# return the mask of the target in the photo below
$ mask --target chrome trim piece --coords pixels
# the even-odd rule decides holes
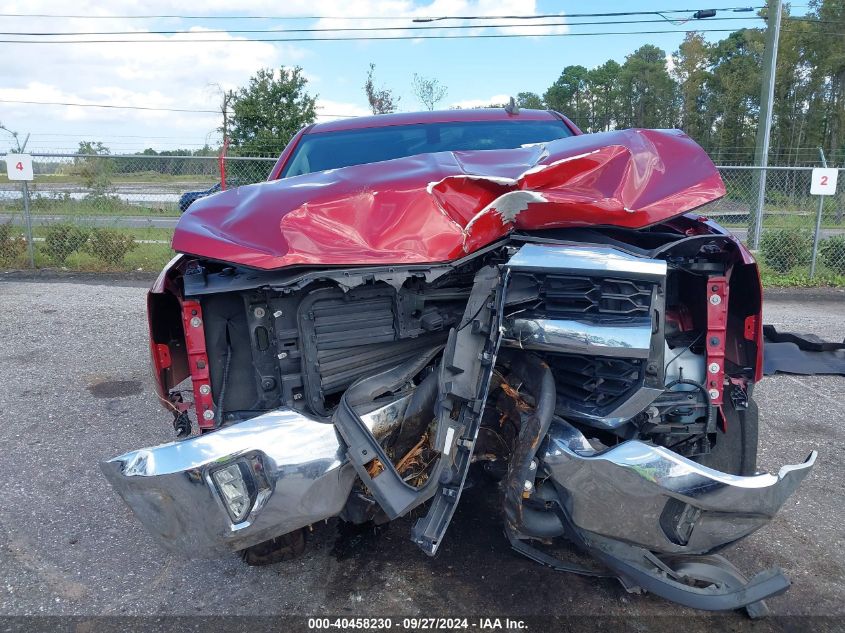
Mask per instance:
[[[566,319],[546,319],[541,311],[536,318],[529,318],[531,310],[514,313],[505,326],[503,343],[507,346],[551,352],[613,358],[640,359],[659,368],[663,367],[663,288],[667,272],[666,261],[636,256],[610,246],[577,244],[529,244],[522,245],[506,264],[510,269],[532,273],[607,276],[617,275],[621,278],[640,279],[654,282],[650,316],[597,315]],[[605,410],[594,412],[566,410],[566,399],[559,399],[560,414],[597,428],[613,429],[623,425],[645,409],[663,392],[662,371],[644,375],[630,394],[611,411]]]
[[[613,410],[603,415],[596,415],[580,411],[573,411],[561,408],[559,413],[564,417],[576,418],[579,422],[595,428],[606,429],[615,429],[626,423],[643,411],[655,400],[664,393],[664,389],[659,389],[647,387],[640,387],[628,398],[623,401]]]
[[[736,541],[768,523],[809,472],[817,458],[814,450],[803,464],[783,466],[777,475],[763,474],[747,477],[728,474],[705,467],[662,447],[653,446],[637,440],[630,440],[598,453],[576,428],[560,420],[552,423],[547,444],[542,455],[544,465],[565,501],[565,511],[576,526],[582,530],[637,545],[656,552],[697,554],[711,552],[714,548]],[[667,534],[661,522],[668,503],[672,498],[683,511],[679,513],[685,538],[682,543]]]
[[[356,476],[334,426],[288,409],[279,409],[227,427],[189,439],[129,452],[101,464],[104,475],[156,540],[167,549],[197,557],[212,557],[244,548],[338,514],[345,505]],[[254,471],[256,492],[252,509],[244,522],[233,524],[213,483],[211,472],[238,459],[260,464],[260,474]],[[373,433],[383,433],[400,420],[411,396],[407,396],[361,416]]]
[[[606,319],[598,323],[581,320],[515,318],[506,324],[504,344],[514,347],[557,352],[621,358],[640,358],[644,359],[649,357],[652,333],[652,323],[649,317]]]
[[[509,260],[507,266],[512,269],[545,272],[568,271],[577,274],[605,274],[620,273],[635,277],[661,279],[667,275],[667,265],[665,261],[638,257],[609,246],[576,244],[568,245],[534,244],[524,244]]]

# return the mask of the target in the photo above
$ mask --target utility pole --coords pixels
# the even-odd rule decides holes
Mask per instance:
[[[782,12],[782,0],[768,0],[768,19],[761,92],[760,107],[755,152],[755,163],[761,167],[757,179],[757,199],[750,217],[749,242],[752,249],[758,249],[762,227],[765,198],[766,180],[770,139],[778,49]]]

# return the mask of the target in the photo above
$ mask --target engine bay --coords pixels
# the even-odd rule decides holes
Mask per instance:
[[[343,393],[356,382],[446,345],[449,331],[460,324],[476,273],[486,265],[507,266],[509,272],[502,326],[504,348],[529,350],[553,368],[557,395],[555,413],[606,445],[638,436],[688,456],[706,454],[714,442],[723,385],[707,378],[716,356],[708,355],[707,337],[716,340],[708,320],[708,282],[723,283],[727,272],[742,275],[729,239],[705,235],[709,247],[701,254],[701,236],[653,235],[659,259],[650,258],[642,247],[620,241],[618,233],[592,230],[589,236],[595,245],[584,246],[561,231],[542,242],[509,243],[441,269],[372,271],[352,280],[343,272],[296,276],[293,285],[274,279],[245,289],[227,290],[227,286],[241,284],[242,271],[208,262],[189,262],[183,275],[185,293],[199,297],[214,418],[200,420],[200,428],[219,428],[283,406],[330,421]],[[732,337],[709,347],[732,348],[720,372],[732,376],[727,395],[742,403],[753,380],[757,345],[753,339]],[[724,306],[723,336],[727,338],[727,318],[744,324],[755,312],[754,298]],[[564,244],[567,256],[559,262],[549,261],[550,244]],[[690,241],[699,247],[693,258],[683,254]],[[434,371],[436,359],[424,371]],[[571,236],[584,239],[582,230]],[[426,377],[414,376],[417,385]]]

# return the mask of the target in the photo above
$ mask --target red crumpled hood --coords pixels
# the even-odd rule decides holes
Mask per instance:
[[[570,137],[522,149],[435,153],[333,170],[240,187],[196,201],[178,222],[172,243],[176,251],[267,270],[292,265],[329,265],[430,263],[455,260],[514,231],[597,225],[642,228],[696,208],[726,194],[717,170],[704,151],[686,135],[676,130],[628,130]]]

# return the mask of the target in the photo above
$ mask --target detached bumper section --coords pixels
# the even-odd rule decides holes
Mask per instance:
[[[817,458],[814,450],[802,464],[783,466],[777,475],[763,474],[746,477],[728,474],[708,468],[661,447],[631,439],[603,452],[597,452],[576,428],[558,419],[551,427],[542,461],[564,502],[564,510],[574,526],[583,531],[627,542],[655,552],[670,554],[705,554],[744,537],[768,523],[809,472]]]
[[[759,573],[749,580],[724,557],[710,553],[745,536],[768,523],[813,467],[817,454],[814,450],[802,464],[783,466],[777,475],[735,476],[710,469],[662,448],[631,439],[601,453],[593,448],[583,434],[559,418],[551,426],[544,446],[539,453],[542,471],[548,475],[557,493],[555,501],[547,504],[546,513],[558,519],[560,531],[609,568],[629,592],[645,590],[685,606],[714,611],[745,608],[752,618],[767,614],[764,599],[784,592],[791,584],[777,567]],[[555,560],[523,543],[514,542],[514,549],[544,564],[571,572],[557,565]]]
[[[130,452],[100,464],[105,476],[151,534],[166,549],[197,557],[213,557],[239,550],[339,514],[348,498],[356,475],[333,425],[310,418],[298,412],[282,409],[194,438]],[[408,399],[404,398],[361,416],[368,428],[377,435],[401,419]]]

